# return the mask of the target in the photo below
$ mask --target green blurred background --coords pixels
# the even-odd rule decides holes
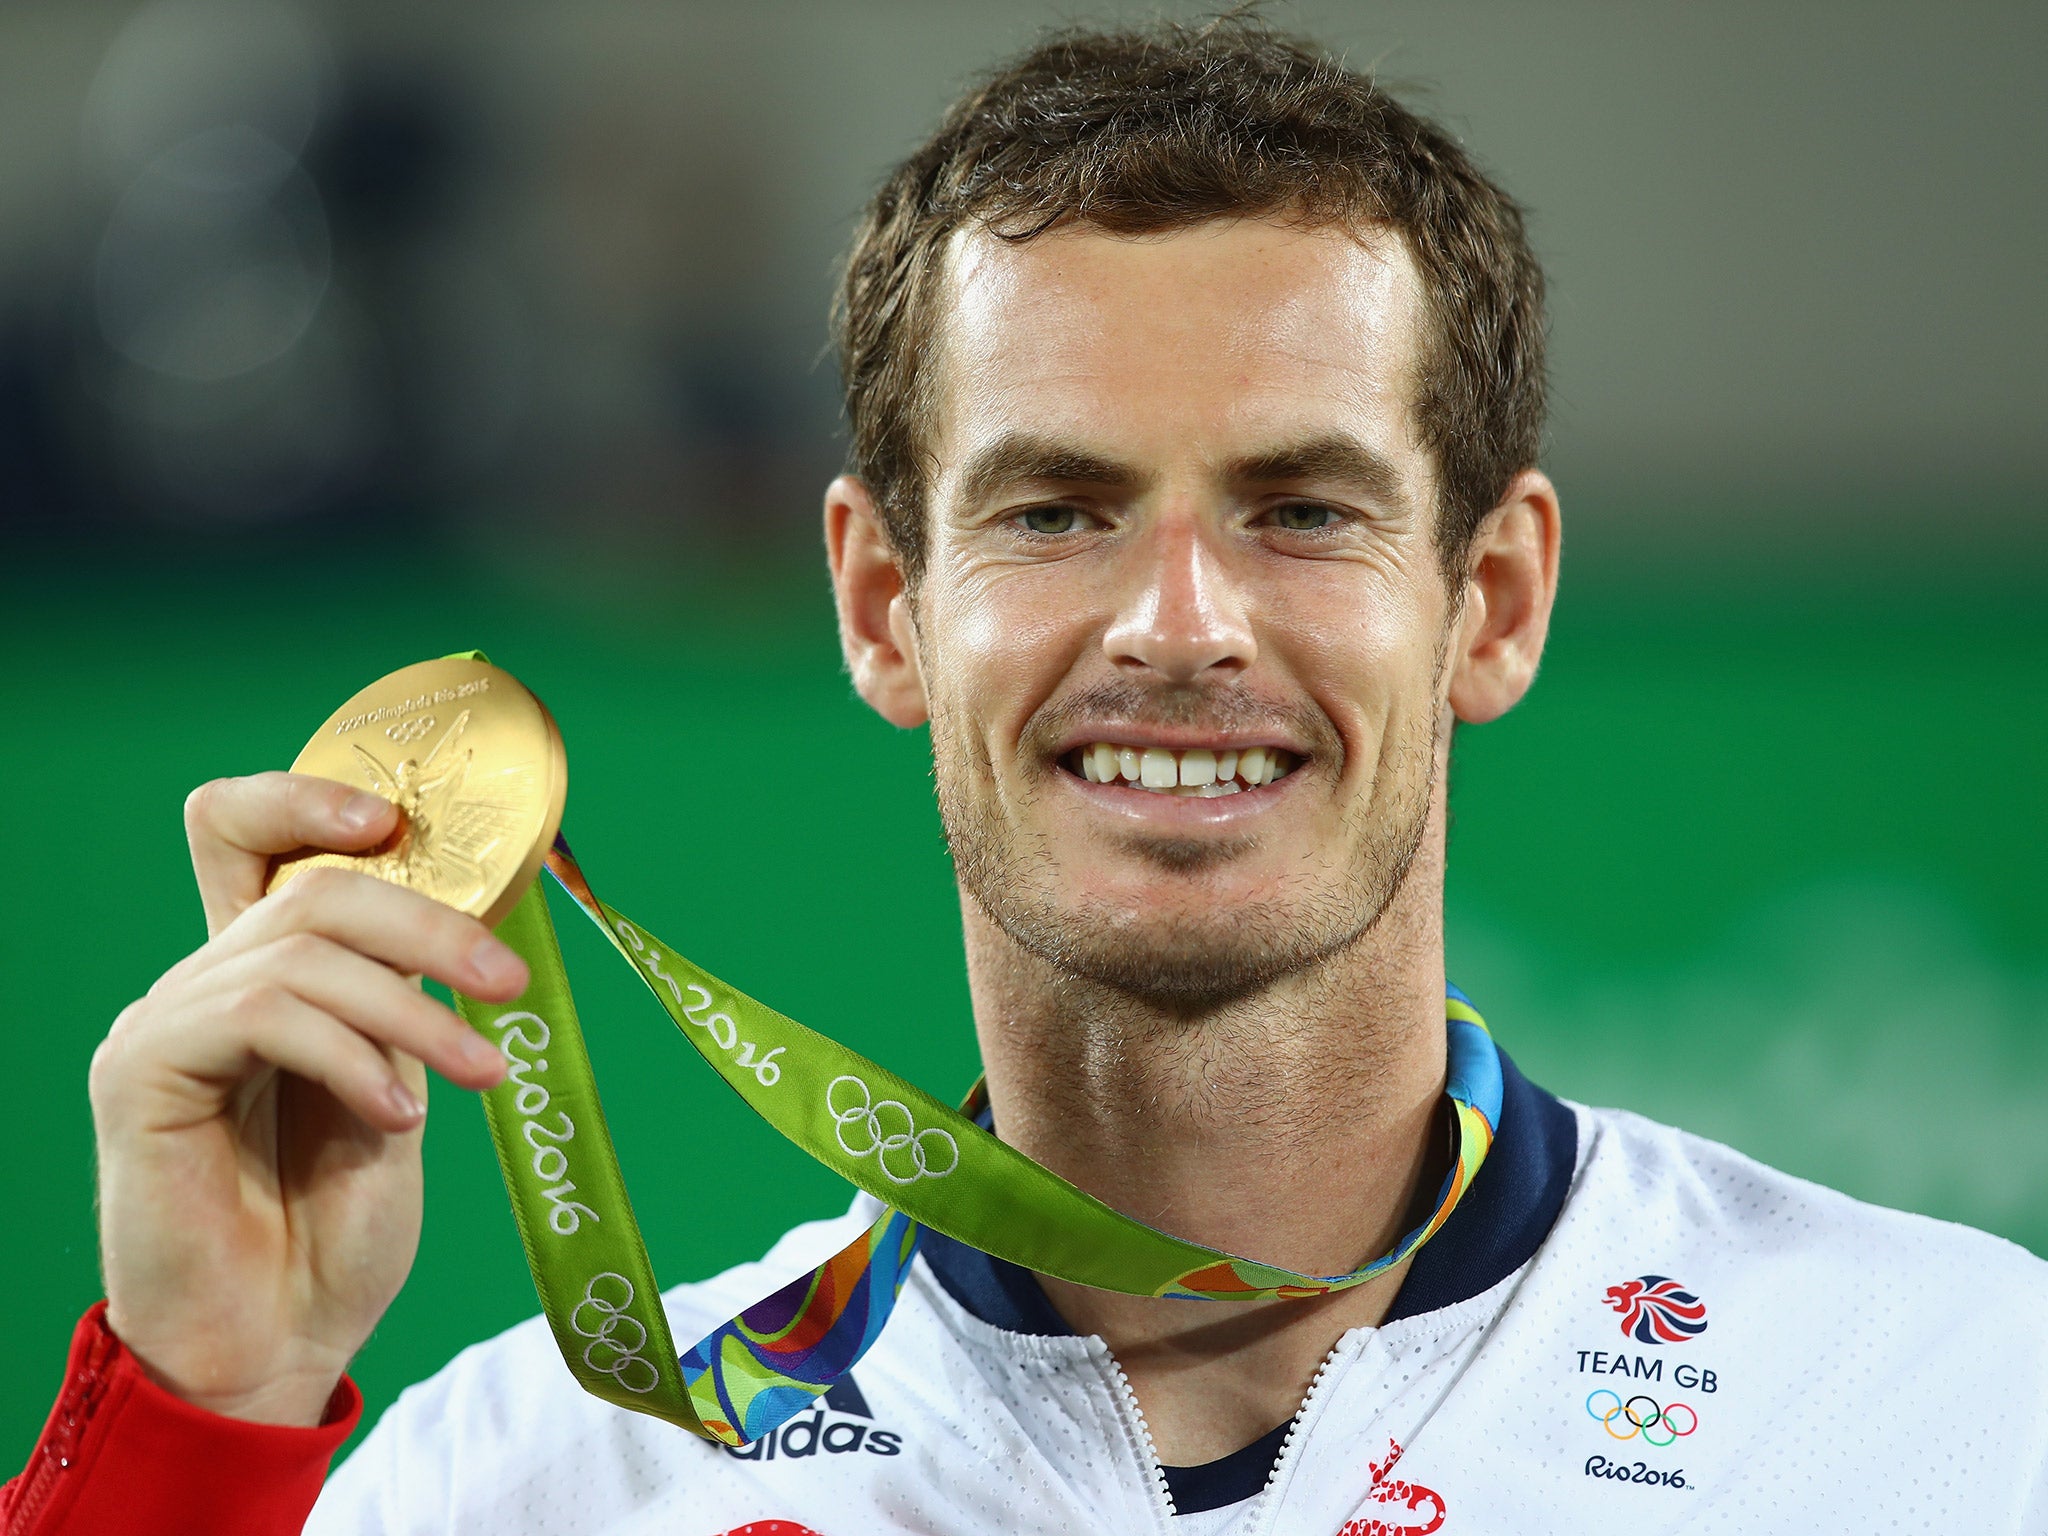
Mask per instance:
[[[199,938],[177,808],[196,782],[287,762],[319,719],[368,678],[417,657],[480,645],[550,701],[572,751],[569,827],[602,889],[722,975],[948,1094],[974,1074],[953,893],[918,734],[894,733],[855,702],[839,667],[814,531],[816,492],[839,455],[822,320],[831,259],[864,195],[974,65],[1028,37],[1051,7],[914,4],[315,7],[171,1],[0,7],[0,684],[0,821],[14,865],[0,935],[20,1095],[7,1182],[19,1206],[0,1290],[0,1463],[25,1456],[56,1384],[71,1321],[96,1295],[85,1063],[111,1018]],[[2044,107],[2021,62],[2048,52],[2039,6],[1614,7],[1573,4],[1304,5],[1275,12],[1416,88],[1531,205],[1554,283],[1558,412],[1550,463],[1567,503],[1567,581],[1544,677],[1521,711],[1460,738],[1454,774],[1449,958],[1524,1069],[1558,1092],[1671,1120],[1863,1197],[1982,1226],[2048,1254],[2048,963],[2043,953],[2048,533],[2033,460],[2048,399],[2042,298]],[[793,1220],[839,1209],[846,1194],[718,1090],[598,939],[570,915],[562,925],[615,1130],[660,1273],[680,1281],[755,1254]],[[373,1410],[466,1344],[534,1310],[476,1105],[437,1089],[429,1127],[429,1222],[414,1278],[357,1365]]]

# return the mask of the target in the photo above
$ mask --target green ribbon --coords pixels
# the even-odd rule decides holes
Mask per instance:
[[[1313,1296],[1365,1282],[1404,1260],[1442,1225],[1485,1157],[1500,1110],[1498,1061],[1478,1013],[1455,991],[1445,1003],[1459,1149],[1432,1216],[1374,1262],[1341,1275],[1309,1275],[1235,1256],[1171,1236],[1111,1209],[877,1063],[721,982],[594,895],[565,843],[558,841],[546,867],[610,938],[702,1058],[768,1123],[814,1158],[885,1203],[883,1218],[833,1260],[726,1324],[678,1359],[608,1131],[545,897],[536,882],[497,932],[530,966],[530,987],[509,1005],[456,996],[462,1015],[506,1056],[509,1077],[482,1097],[536,1291],[571,1373],[593,1394],[733,1445],[760,1437],[823,1392],[875,1339],[924,1226],[1038,1272],[1123,1294],[1215,1300]]]

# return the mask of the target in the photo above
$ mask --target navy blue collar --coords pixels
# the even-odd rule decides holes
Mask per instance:
[[[1493,1146],[1472,1185],[1439,1232],[1417,1252],[1385,1321],[1391,1322],[1445,1308],[1489,1290],[1529,1260],[1547,1236],[1562,1209],[1576,1163],[1578,1130],[1572,1110],[1522,1076],[1504,1050],[1500,1056],[1503,1085],[1501,1120]],[[991,1326],[1027,1335],[1072,1336],[1073,1330],[1054,1309],[1034,1273],[927,1229],[920,1253],[941,1285],[964,1309]],[[1284,1424],[1254,1444],[1204,1467],[1164,1469],[1179,1513],[1220,1507],[1255,1495],[1265,1483],[1287,1428]]]

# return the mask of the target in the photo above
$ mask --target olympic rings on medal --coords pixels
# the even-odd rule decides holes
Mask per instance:
[[[614,1272],[601,1272],[590,1279],[580,1300],[570,1315],[570,1326],[578,1334],[592,1341],[583,1351],[584,1365],[597,1374],[611,1376],[623,1389],[638,1394],[650,1393],[659,1382],[659,1369],[640,1353],[648,1341],[645,1326],[624,1311],[634,1302],[635,1288],[627,1278]]]
[[[895,1184],[909,1185],[923,1178],[944,1178],[958,1166],[960,1155],[956,1140],[945,1129],[934,1127],[918,1131],[910,1109],[898,1100],[873,1101],[871,1088],[858,1076],[842,1075],[827,1085],[826,1106],[833,1118],[837,1143],[848,1156],[858,1159],[875,1154],[880,1171]]]
[[[1689,1404],[1675,1401],[1661,1406],[1655,1399],[1639,1394],[1624,1401],[1611,1389],[1597,1389],[1586,1399],[1586,1410],[1591,1417],[1602,1423],[1609,1435],[1618,1440],[1628,1440],[1640,1435],[1647,1444],[1660,1447],[1672,1444],[1676,1439],[1692,1434],[1698,1427],[1697,1413]],[[1595,1405],[1601,1396],[1610,1399],[1612,1406],[1603,1410]],[[1682,1429],[1677,1422],[1680,1415],[1687,1421]]]

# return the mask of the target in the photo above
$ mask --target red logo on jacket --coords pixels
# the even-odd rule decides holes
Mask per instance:
[[[1390,1439],[1385,1463],[1369,1463],[1373,1480],[1367,1503],[1385,1508],[1387,1513],[1358,1515],[1342,1527],[1336,1536],[1428,1536],[1442,1526],[1447,1511],[1443,1496],[1428,1488],[1389,1477],[1404,1452],[1402,1446]]]

